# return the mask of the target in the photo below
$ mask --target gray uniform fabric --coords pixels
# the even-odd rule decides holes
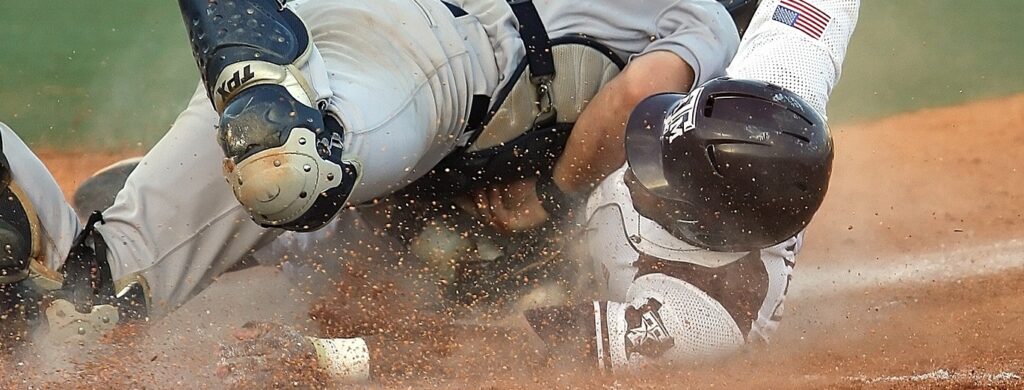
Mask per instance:
[[[328,94],[329,110],[336,112],[346,128],[345,153],[363,163],[363,176],[352,196],[354,204],[388,194],[418,178],[454,149],[469,113],[472,94],[494,95],[510,78],[510,73],[526,53],[516,31],[516,21],[505,0],[466,0],[453,2],[470,13],[456,19],[439,0],[301,0],[289,3],[309,28],[319,59],[303,69],[319,94]],[[140,274],[148,281],[153,302],[152,314],[161,314],[183,303],[245,255],[275,239],[282,231],[261,228],[253,223],[224,180],[221,166],[223,155],[215,141],[217,116],[204,92],[199,89],[163,139],[143,159],[105,215],[106,224],[97,227],[109,244],[114,279]],[[720,75],[738,47],[738,35],[726,11],[714,0],[579,1],[545,0],[536,4],[553,37],[571,33],[585,33],[626,56],[657,50],[674,52],[693,66],[700,82]],[[50,267],[59,267],[74,235],[61,231],[48,261]],[[67,207],[61,195],[48,200]],[[50,187],[25,189],[54,192]]]
[[[34,209],[39,219],[41,243],[40,253],[33,253],[34,258],[45,262],[48,267],[55,269],[69,253],[73,239],[81,229],[81,223],[71,206],[67,202],[58,184],[46,167],[32,152],[13,130],[0,122],[0,134],[2,138],[3,152],[11,165],[12,181],[18,184],[24,191],[28,199],[21,199],[30,203],[27,208]]]
[[[694,69],[696,76],[695,86],[723,74],[722,70],[732,59],[738,45],[738,34],[730,16],[716,1],[645,0],[631,1],[586,1],[540,0],[535,2],[552,38],[567,34],[584,34],[595,39],[608,46],[624,57],[656,51],[666,51],[674,53],[684,60]]]

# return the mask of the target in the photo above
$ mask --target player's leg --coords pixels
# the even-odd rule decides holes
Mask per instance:
[[[105,210],[114,204],[117,195],[124,187],[129,175],[139,166],[142,156],[123,159],[100,169],[81,183],[72,196],[72,206],[82,220],[86,220],[92,212]],[[279,264],[283,261],[280,257],[269,263],[254,256],[245,256],[225,272],[240,270],[263,264]]]
[[[128,177],[141,161],[141,157],[132,157],[114,163],[97,171],[78,186],[72,196],[72,204],[81,219],[85,220],[92,211],[103,211],[113,204],[117,194],[123,187]]]
[[[203,82],[204,89],[219,117],[213,120],[220,125],[216,135],[227,158],[222,167],[237,201],[246,207],[253,219],[265,226],[300,231],[316,230],[329,222],[345,205],[357,181],[358,163],[341,158],[344,139],[339,121],[324,116],[325,98],[333,96],[327,84],[327,70],[305,23],[281,0],[246,0],[213,2],[205,0],[178,0]]]
[[[114,280],[139,277],[144,280],[154,313],[163,313],[183,303],[256,247],[274,238],[279,232],[260,227],[251,220],[247,211],[232,195],[230,186],[225,182],[221,169],[223,155],[216,142],[217,115],[210,105],[204,90],[200,88],[165,136],[147,153],[128,177],[114,204],[103,212],[103,223],[96,226],[108,249],[111,274]]]
[[[0,242],[4,248],[0,260],[0,283],[12,282],[26,278],[32,260],[55,271],[68,254],[74,239],[81,229],[80,221],[66,201],[62,192],[52,175],[39,159],[9,127],[0,123],[0,135],[2,139],[2,166],[0,172],[3,182],[4,196],[0,197]]]
[[[2,127],[4,166],[4,190],[10,194],[3,198],[0,238],[9,252],[0,265],[9,276],[2,284],[22,286],[37,279],[30,277],[41,272],[55,280],[46,287],[54,299],[50,308],[69,315],[46,316],[51,333],[70,330],[69,336],[98,333],[120,321],[164,313],[183,303],[254,248],[274,237],[277,232],[262,228],[252,222],[246,210],[234,198],[219,169],[222,155],[215,141],[216,116],[201,89],[163,139],[146,155],[128,178],[113,205],[102,214],[95,212],[83,226],[46,168],[9,128]],[[41,265],[28,271],[32,259]],[[25,296],[13,293],[12,298],[21,299]],[[15,290],[4,288],[5,294]]]
[[[53,267],[66,257],[80,228],[79,220],[65,201],[62,192],[48,170],[10,128],[0,122],[0,193],[0,283],[0,342],[5,350],[19,347],[24,343],[41,308],[43,295],[51,293],[60,287],[60,277]],[[51,326],[51,332],[60,332],[59,326]]]
[[[54,289],[55,305],[75,305],[76,313],[68,313],[87,322],[94,319],[98,325],[106,314],[88,317],[101,312],[123,319],[145,316],[150,308],[160,313],[179,305],[252,248],[268,232],[254,224],[232,196],[217,167],[221,155],[213,139],[214,117],[203,95],[198,95],[167,135],[141,163],[103,220],[92,218],[100,235],[83,226],[46,167],[8,127],[1,126],[3,157],[4,196],[0,200],[0,238],[6,253],[0,257],[4,285],[29,284]],[[91,326],[77,325],[47,316],[51,334],[69,329],[72,336]],[[26,300],[25,289],[4,288],[5,298]],[[53,281],[45,286],[38,284],[36,275]],[[93,306],[105,306],[98,313]]]

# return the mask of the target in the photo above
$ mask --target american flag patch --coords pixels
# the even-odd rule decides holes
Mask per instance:
[[[824,31],[827,27],[831,19],[829,15],[803,0],[781,0],[781,4],[777,6],[771,19],[795,28],[816,39],[820,39]]]

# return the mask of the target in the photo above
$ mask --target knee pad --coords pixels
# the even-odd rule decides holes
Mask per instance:
[[[603,367],[615,369],[636,367],[652,361],[663,362],[689,361],[719,357],[734,351],[745,343],[744,336],[735,321],[723,306],[705,293],[689,283],[661,274],[649,274],[636,279],[628,292],[630,303],[608,302],[605,328],[608,336],[603,346],[608,351],[598,355]]]
[[[236,197],[257,223],[267,227],[279,227],[295,231],[312,231],[326,225],[345,205],[358,180],[359,165],[354,161],[344,161],[341,156],[342,146],[341,129],[325,130],[319,111],[293,101],[283,87],[264,85],[245,90],[225,109],[221,122],[219,141],[227,156],[224,166],[226,177]]]
[[[310,84],[300,70],[310,57],[313,49],[309,34],[303,22],[279,0],[238,0],[232,1],[178,0],[191,41],[193,52],[209,96],[217,112],[221,114],[218,139],[225,154],[225,175],[238,201],[248,209],[254,220],[261,225],[299,231],[315,230],[327,223],[346,203],[358,179],[359,167],[357,162],[342,159],[343,131],[337,118],[325,118]]]

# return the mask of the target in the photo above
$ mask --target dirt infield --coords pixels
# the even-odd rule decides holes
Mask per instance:
[[[122,159],[141,155],[143,151],[135,150],[94,152],[53,150],[48,148],[37,149],[38,154],[59,184],[65,191],[66,198],[70,200],[75,188],[93,173]]]
[[[1024,134],[1024,94],[1008,98],[978,102],[958,107],[926,110],[894,117],[874,123],[841,127],[835,133],[837,149],[833,185],[823,210],[812,229],[815,238],[810,239],[808,258],[827,257],[830,251],[854,250],[862,254],[909,253],[960,248],[984,243],[1024,237]]]
[[[1024,386],[1024,250],[1024,94],[949,108],[925,110],[870,123],[849,125],[834,129],[837,148],[834,176],[828,199],[810,231],[804,253],[800,256],[785,320],[770,353],[751,353],[728,361],[647,372],[624,380],[596,379],[583,372],[565,375],[497,376],[472,384],[508,387],[545,383],[633,388],[755,386],[815,388],[824,387],[914,388],[923,385],[957,388]],[[227,331],[262,311],[211,317],[226,301],[235,302],[234,313],[245,303],[231,290],[247,285],[246,277],[278,280],[273,271],[232,276],[186,306],[183,329],[204,329],[199,335],[170,344],[174,347],[153,358],[161,373],[149,377],[187,379],[190,371],[211,363],[207,346]],[[45,151],[41,155],[63,187],[69,190],[92,171],[134,153],[89,154]],[[278,316],[290,322],[303,315],[294,309]],[[264,293],[271,302],[295,296]]]

